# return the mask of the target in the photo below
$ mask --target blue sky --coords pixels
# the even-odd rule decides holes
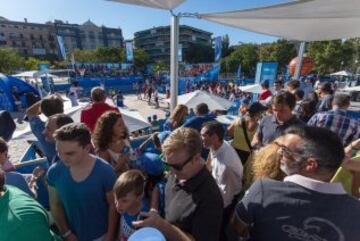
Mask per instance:
[[[9,1],[5,0],[0,0],[0,15],[11,20],[22,21],[25,17],[30,22],[43,23],[50,20],[58,19],[74,23],[81,24],[89,19],[98,25],[103,25],[111,27],[120,27],[123,31],[124,39],[132,39],[134,32],[157,26],[162,26],[169,25],[170,21],[170,13],[165,10],[160,10],[128,5],[110,1],[98,0],[13,0]],[[264,6],[280,3],[287,2],[287,0],[188,0],[173,11],[175,12],[191,12],[206,13],[227,11]],[[236,44],[239,42],[270,42],[276,40],[276,38],[264,35],[258,34],[197,19],[189,18],[181,18],[180,23],[203,29],[213,33],[213,37],[227,34],[229,35],[231,44]]]

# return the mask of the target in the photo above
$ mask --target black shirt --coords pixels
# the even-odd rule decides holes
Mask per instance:
[[[261,145],[265,145],[271,142],[281,135],[283,135],[286,129],[292,126],[298,125],[303,126],[306,124],[303,122],[295,116],[286,122],[282,124],[279,123],[276,118],[272,115],[268,115],[263,117],[261,121],[258,130],[259,138]]]
[[[165,193],[165,219],[182,230],[192,235],[196,241],[218,241],[221,227],[223,208],[223,202],[221,194],[215,181],[207,169],[204,167],[198,174],[183,183],[179,183],[177,179],[173,175],[169,176],[166,186]]]

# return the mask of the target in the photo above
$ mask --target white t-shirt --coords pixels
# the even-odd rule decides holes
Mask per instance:
[[[228,206],[232,203],[234,196],[241,192],[242,187],[243,167],[241,161],[238,155],[235,150],[228,142],[224,141],[220,148],[215,151],[210,149],[210,154],[212,169],[212,175],[216,181],[218,185],[224,201],[224,207]]]

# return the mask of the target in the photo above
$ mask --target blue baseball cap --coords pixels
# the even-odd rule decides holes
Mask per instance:
[[[129,237],[128,241],[166,241],[166,240],[163,234],[158,230],[154,228],[150,227],[145,227],[136,231]]]
[[[162,174],[164,170],[163,169],[163,163],[161,159],[159,154],[149,152],[145,152],[140,156],[141,164],[141,168],[146,174],[150,175],[154,175],[154,176]]]
[[[244,97],[241,99],[241,103],[244,104],[249,104],[250,103],[250,99],[246,97]]]

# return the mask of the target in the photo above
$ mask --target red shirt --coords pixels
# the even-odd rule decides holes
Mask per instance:
[[[119,112],[118,108],[117,108],[106,103],[93,103],[93,104],[87,107],[81,111],[81,116],[80,121],[85,124],[87,125],[87,126],[92,133],[94,129],[97,121],[100,116],[104,113],[108,111],[112,111]]]
[[[270,90],[266,90],[262,92],[259,97],[259,100],[265,100],[269,97],[272,96],[272,92]]]

